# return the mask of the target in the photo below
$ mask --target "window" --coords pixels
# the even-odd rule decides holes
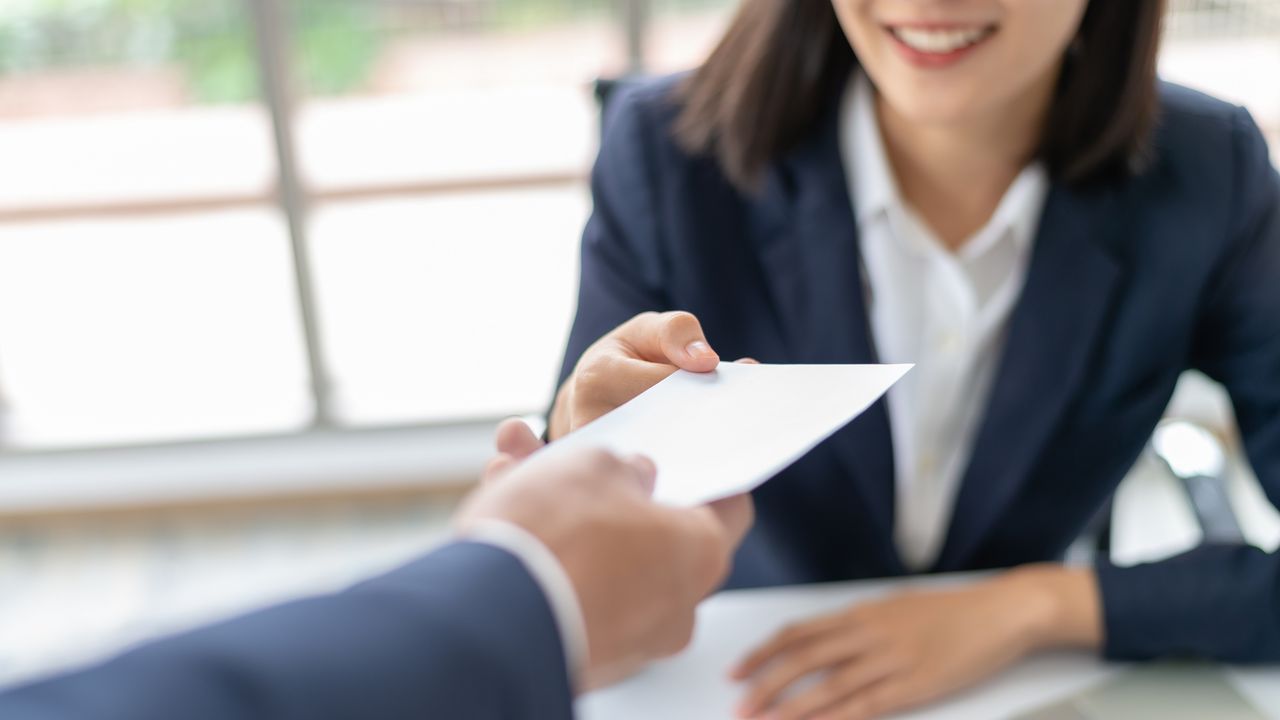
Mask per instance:
[[[1162,76],[1247,107],[1267,135],[1273,155],[1280,162],[1280,69],[1280,3],[1275,0],[1170,0],[1171,11],[1166,29],[1166,42],[1160,65]]]
[[[712,39],[727,2],[620,0],[25,0],[0,7],[0,153],[11,172],[0,173],[0,449],[39,449],[302,431],[311,427],[446,422],[537,410],[548,400],[572,309],[578,236],[591,204],[585,181],[598,136],[592,80],[627,73],[653,55],[661,67],[689,66]]]
[[[636,71],[667,72],[694,66],[713,44],[736,4],[726,0],[19,0],[0,4],[0,291],[0,449],[36,449],[304,431],[310,428],[455,422],[539,410],[549,398],[573,304],[577,240],[591,203],[585,182],[598,137],[592,81]],[[1172,0],[1162,71],[1166,76],[1247,105],[1280,149],[1280,5],[1270,0]]]
[[[177,437],[290,430],[305,427],[312,410],[294,294],[287,227],[272,196],[274,170],[269,113],[256,94],[254,42],[248,6],[234,0],[28,1],[0,4],[0,186],[0,394],[5,404],[2,441],[10,447],[40,447],[163,440]]]

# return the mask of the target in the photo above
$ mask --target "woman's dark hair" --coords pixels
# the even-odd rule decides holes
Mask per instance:
[[[829,0],[744,0],[736,16],[708,60],[679,87],[682,108],[675,124],[676,139],[687,151],[714,155],[730,180],[742,190],[754,189],[768,164],[793,147],[814,126],[837,84],[858,63]],[[1158,108],[1156,64],[1165,0],[1091,0],[1068,54],[1046,122],[1038,155],[1053,179],[1075,185],[1140,169]]]

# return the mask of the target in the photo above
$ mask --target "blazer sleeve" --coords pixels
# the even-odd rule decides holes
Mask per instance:
[[[0,693],[0,717],[30,720],[258,720],[305,720],[435,718],[487,720],[571,718],[572,702],[566,662],[551,609],[534,580],[515,557],[492,546],[458,542],[396,571],[340,593],[298,601],[135,649],[103,665]]]
[[[663,288],[663,262],[659,248],[659,230],[661,211],[652,180],[657,157],[653,123],[645,111],[654,88],[639,86],[618,89],[606,108],[601,148],[592,173],[591,185],[593,210],[585,228],[581,244],[579,291],[575,318],[566,347],[558,384],[566,381],[582,354],[592,343],[627,320],[643,312],[667,310],[668,300]]]
[[[1193,350],[1193,365],[1224,385],[1232,399],[1247,455],[1270,501],[1280,507],[1280,178],[1271,164],[1264,139],[1248,114],[1240,109],[1234,117],[1235,176],[1233,224],[1226,249],[1204,302]],[[1120,659],[1138,659],[1171,654],[1201,656],[1232,662],[1280,662],[1280,556],[1251,546],[1203,546],[1170,560],[1130,568],[1100,567],[1099,576],[1105,610],[1107,655]]]

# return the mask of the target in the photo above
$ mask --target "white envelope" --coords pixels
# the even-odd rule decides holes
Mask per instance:
[[[539,451],[548,454],[589,447],[602,448],[621,454],[640,454],[651,458],[658,468],[654,500],[673,506],[695,506],[749,491],[761,485],[867,409],[909,370],[912,365],[757,365],[721,363],[716,371],[702,374],[679,371],[628,403]]]

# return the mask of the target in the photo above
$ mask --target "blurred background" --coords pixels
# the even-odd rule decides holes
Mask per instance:
[[[148,636],[302,592],[335,588],[420,552],[444,536],[448,514],[487,458],[492,426],[505,415],[537,413],[549,403],[574,300],[577,240],[591,205],[586,180],[599,138],[595,80],[692,68],[707,53],[735,7],[733,0],[3,0],[0,4],[0,684],[88,659]],[[1245,105],[1280,149],[1280,0],[1172,0],[1161,67],[1164,76]],[[1126,561],[1153,558],[1195,544],[1201,537],[1185,499],[1144,459],[1117,497],[1112,554]],[[1229,483],[1230,500],[1249,538],[1271,549],[1280,543],[1280,520],[1238,463]],[[1232,443],[1230,406],[1204,378],[1188,377],[1170,413],[1196,417]]]

